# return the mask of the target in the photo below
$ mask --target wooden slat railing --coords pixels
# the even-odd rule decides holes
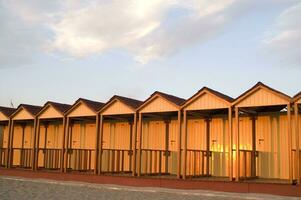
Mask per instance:
[[[106,166],[107,167],[103,167],[103,172],[118,173],[132,172],[132,158],[133,152],[132,150],[124,149],[102,149],[102,165]]]
[[[93,169],[92,162],[92,161],[94,158],[92,154],[94,154],[95,150],[93,149],[68,149],[67,152],[67,168],[68,170],[83,171],[89,171]]]
[[[53,149],[47,148],[39,148],[38,151],[38,155],[39,157],[42,153],[43,159],[43,166],[38,168],[51,169],[51,170],[53,169],[55,170],[60,169],[60,165],[61,153],[62,150],[61,149],[57,149],[51,148]]]
[[[187,149],[187,165],[188,175],[196,177],[201,176],[209,176],[211,175],[211,171],[210,168],[212,161],[212,151],[200,150],[191,149]]]
[[[170,155],[170,151],[163,150],[145,149],[141,149],[141,157],[142,155],[141,162],[141,170],[144,174],[149,175],[153,175],[160,174],[158,175],[165,174],[169,174],[168,169],[168,158]]]
[[[258,162],[257,160],[259,153],[258,151],[248,150],[240,150],[240,158],[242,166],[241,167],[242,171],[240,173],[240,178],[244,178],[246,179],[250,178],[254,178],[257,176],[256,167]],[[250,171],[247,170],[249,169]]]
[[[32,157],[33,149],[31,148],[12,148],[12,161],[13,167],[27,168],[31,168],[32,166]],[[15,156],[19,155],[19,158],[15,158],[17,157]],[[14,162],[16,162],[19,164],[14,164]],[[19,163],[17,160],[19,159]]]
[[[1,167],[5,167],[7,165],[8,157],[8,148],[0,148],[0,165]]]

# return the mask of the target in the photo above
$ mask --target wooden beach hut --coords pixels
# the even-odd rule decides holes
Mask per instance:
[[[135,140],[137,119],[136,110],[143,102],[138,100],[120,96],[115,95],[103,106],[99,113],[100,115],[100,135],[99,162],[99,167],[98,172],[123,173],[133,173],[135,170],[135,163],[134,159],[136,146],[135,147],[136,142]]]
[[[180,176],[180,144],[181,122],[181,113],[180,106],[184,103],[185,99],[184,99],[157,91],[152,94],[137,110],[139,115],[138,120],[137,157],[137,172],[138,176],[142,175],[177,175],[178,179]]]
[[[36,131],[36,121],[37,123],[36,116],[39,111],[40,111],[41,107],[32,105],[24,104],[20,104],[14,113],[10,116],[11,120],[11,124],[10,135],[12,141],[10,145],[11,145],[10,150],[10,167],[27,168],[33,168],[35,160],[34,152],[36,139],[35,129]]]
[[[36,154],[36,158],[35,169],[44,169],[55,170],[62,169],[63,158],[64,136],[64,130],[66,119],[65,121],[64,113],[72,106],[55,102],[48,101],[37,115],[37,135]]]
[[[183,169],[182,173],[185,180],[186,176],[195,177],[212,176],[215,177],[229,177],[232,181],[231,145],[232,137],[231,133],[232,117],[232,113],[231,104],[233,100],[231,97],[206,87],[204,87],[191,97],[182,105],[183,115],[182,147],[183,151],[182,156],[182,161]]]
[[[233,129],[234,135],[233,150],[234,148],[235,153],[233,157],[234,163],[236,180],[260,178],[266,181],[276,181],[283,180],[291,182],[293,177],[292,164],[292,143],[291,120],[291,98],[284,94],[259,82],[253,87],[242,94],[232,104],[235,110],[235,117]]]
[[[104,104],[102,103],[81,98],[76,101],[66,113],[66,130],[64,162],[64,167],[65,171],[94,171],[96,174],[96,166],[97,162],[94,161],[97,159],[97,146],[99,126],[99,117],[98,112]]]
[[[300,184],[301,174],[301,163],[300,165],[301,160],[300,155],[301,157],[300,151],[301,139],[300,135],[301,125],[301,108],[300,110],[301,104],[301,92],[299,92],[299,93],[295,95],[293,99],[294,113],[294,127],[293,132],[294,134],[292,146],[293,146],[293,157],[292,157],[294,161],[294,179],[296,179],[297,183]]]
[[[4,107],[0,107],[0,167],[7,167],[8,165],[8,158],[10,143],[9,131],[10,131],[10,120],[9,116],[14,112],[15,112],[15,109],[13,108]]]

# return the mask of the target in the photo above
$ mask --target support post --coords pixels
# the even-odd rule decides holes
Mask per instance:
[[[11,145],[10,147],[11,139],[11,121],[13,120],[9,119],[8,124],[8,136],[7,151],[7,160],[6,158],[5,168],[9,168],[9,161],[10,153]],[[1,161],[2,163],[2,160]]]
[[[65,153],[63,152],[65,152],[65,148],[66,134],[66,118],[64,115],[63,120],[63,135],[61,147],[61,152],[60,156],[61,160],[60,161],[61,167],[60,171],[63,172],[64,172],[64,159],[65,161],[64,157]]]
[[[251,119],[252,121],[252,146],[251,163],[251,177],[255,177],[256,175],[256,117],[254,116],[253,115]]]
[[[233,179],[233,140],[232,123],[232,110],[231,106],[229,106],[228,111],[228,126],[229,142],[229,161],[228,159],[229,165],[229,180],[232,181]]]
[[[40,131],[40,119],[37,119],[36,138],[37,136],[36,143],[36,155],[35,155],[36,157],[35,160],[36,158],[35,163],[35,170],[38,169],[38,153],[39,147]],[[48,125],[47,127],[45,126],[45,149],[46,147],[46,142],[47,138],[46,136]],[[44,157],[44,161],[45,163],[45,159]]]
[[[295,120],[295,132],[296,138],[295,136],[296,144],[296,172],[297,184],[300,184],[300,153],[299,136],[300,138],[299,133],[299,111],[298,104],[296,103],[294,104]]]
[[[63,172],[67,172],[68,158],[68,152],[69,142],[70,122],[70,118],[68,117],[66,117],[66,121],[65,134],[65,140],[64,147],[65,145],[64,157],[64,161]]]
[[[293,181],[293,174],[292,157],[292,140],[291,123],[291,107],[290,103],[288,104],[287,105],[287,125],[288,131],[287,129],[288,133],[288,144],[289,156],[288,154],[289,162],[289,180],[291,184]]]
[[[14,142],[13,144],[14,132],[14,121],[15,120],[11,119],[11,123],[10,134],[9,133],[10,137],[9,150],[8,166],[8,168],[11,168],[13,163],[13,146]]]
[[[96,134],[95,132],[96,136],[95,134],[96,139],[95,140],[95,150],[94,165],[94,174],[97,174],[98,172],[98,160],[99,156],[98,158],[99,154],[99,138],[100,140],[99,133],[99,121],[100,115],[98,112],[96,115]]]
[[[33,139],[34,138],[32,150],[32,170],[35,170],[36,156],[36,147],[37,141],[36,143],[37,137],[37,120],[38,120],[36,116],[34,119],[34,135]]]
[[[177,178],[180,178],[181,176],[181,111],[178,111],[178,129],[177,138],[178,144],[177,142],[178,146],[177,144],[178,158],[178,165]]]
[[[238,107],[235,107],[235,113],[236,129],[236,181],[239,181],[240,177],[240,149],[239,145],[240,146],[239,127],[239,111]]]
[[[168,119],[169,120],[165,120],[165,174],[168,174],[169,162],[168,163],[169,157],[169,126],[170,120]]]
[[[183,179],[186,179],[186,175],[187,161],[187,112],[188,111],[184,110],[183,117],[184,125],[183,130],[184,128],[184,134],[183,143],[184,145],[183,150],[183,154],[184,154],[183,156],[184,158],[183,163],[184,161],[183,172]]]
[[[138,177],[141,176],[141,155],[142,151],[141,153],[142,141],[142,115],[143,114],[139,113],[138,124],[138,136],[139,140],[138,151],[138,168],[137,166],[138,170],[137,168],[138,173]]]
[[[136,172],[136,156],[137,156],[136,152],[137,144],[137,115],[138,114],[134,113],[134,120],[132,136],[132,149],[133,153],[132,162],[132,175],[135,176]]]
[[[208,119],[205,119],[206,125],[206,176],[209,176],[210,174],[210,169],[209,171],[210,165],[210,123],[211,119],[210,118],[206,118]]]
[[[99,130],[99,145],[98,160],[98,173],[99,175],[102,171],[102,157],[103,149],[102,151],[103,147],[103,119],[104,117],[101,113],[100,115]]]

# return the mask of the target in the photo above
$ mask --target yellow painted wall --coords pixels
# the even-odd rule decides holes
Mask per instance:
[[[282,98],[268,90],[264,89],[258,89],[258,90],[249,96],[244,99],[235,106],[240,107],[247,107],[258,106],[277,105],[284,105],[289,103],[288,101]]]
[[[210,122],[210,141],[210,151],[212,151],[212,155],[209,167],[210,174],[213,176],[229,176],[228,170],[229,148],[228,120],[224,118],[212,118]],[[206,151],[206,145],[207,141],[206,134],[207,125],[206,124],[205,119],[188,119],[187,124],[187,150],[201,150]],[[204,165],[204,172],[206,172],[206,157],[204,157],[204,164],[202,158],[202,154],[199,152],[187,151],[187,158],[186,175],[202,175],[202,165]],[[182,133],[182,139],[184,136],[184,130]],[[182,163],[182,173],[183,171],[183,161]],[[184,147],[182,143],[182,148]],[[183,160],[183,153],[182,158]]]
[[[44,125],[41,125],[40,128],[39,144],[39,148],[44,149],[44,148],[49,149],[62,149],[63,133],[63,124],[61,123],[50,123],[47,129],[47,134],[46,147],[45,144],[45,134],[46,130]],[[39,167],[43,167],[44,165],[44,154],[42,150],[39,151],[38,160],[38,165]],[[52,157],[54,158],[52,159],[60,160],[59,158],[59,154],[58,153]]]
[[[100,113],[103,115],[107,115],[124,114],[132,114],[135,112],[132,109],[120,101],[118,100],[115,101],[111,104],[103,111]]]
[[[79,123],[75,123],[72,127],[71,129],[72,134],[71,143],[71,148],[74,149],[88,149],[93,150],[91,156],[91,169],[94,169],[94,165],[96,138],[96,127],[95,123],[88,123],[83,122]],[[71,153],[71,168],[77,170],[77,165],[79,161],[79,155],[76,159],[75,151],[74,150],[72,155]],[[83,166],[85,162],[84,157],[83,155],[81,159],[82,166]],[[85,161],[88,161],[88,157],[87,160]]]
[[[225,108],[229,107],[229,104],[217,97],[209,93],[205,93],[198,97],[186,107],[185,106],[184,110],[192,110],[209,109],[218,109]]]
[[[5,116],[1,111],[0,114],[0,121],[8,121],[9,119],[9,118]]]
[[[23,120],[34,119],[34,118],[29,112],[22,108],[18,111],[18,112],[13,118],[13,120]]]
[[[166,126],[164,121],[158,121],[144,121],[142,128],[142,142],[141,149],[162,150],[166,150]],[[177,161],[178,157],[177,152],[177,139],[178,127],[177,120],[171,120],[169,124],[168,150],[170,151],[170,156],[168,156],[168,173],[175,174],[177,173]],[[150,170],[154,173],[158,172],[159,168],[159,155],[152,154],[152,166],[150,166],[150,153],[142,152],[141,163],[141,173],[151,172]],[[165,171],[165,161],[166,157],[162,154],[161,161],[161,172],[164,173]],[[157,157],[157,161],[155,161],[155,157]]]
[[[56,110],[53,106],[49,105],[39,116],[40,119],[58,118],[62,118],[64,116],[61,113]]]
[[[22,126],[18,125],[15,125],[14,127],[13,144],[13,148],[22,148],[23,145],[24,150],[25,149],[29,149],[33,148],[34,132],[33,123],[31,124],[27,124],[24,128],[24,137],[23,144],[22,144],[23,130]],[[13,155],[13,165],[19,165],[20,163],[20,150],[14,150]]]
[[[8,148],[9,133],[9,129],[8,125],[0,125],[0,138],[1,144],[0,142],[1,146],[0,147],[4,148]]]
[[[162,98],[159,96],[153,99],[139,111],[142,113],[160,112],[165,112],[178,111],[178,108],[174,105],[168,101],[163,98]]]
[[[256,122],[256,149],[259,153],[257,160],[256,170],[258,174],[255,174],[261,178],[267,178],[288,179],[289,174],[288,161],[288,143],[287,120],[287,115],[271,114],[270,115],[258,116]],[[251,119],[248,117],[240,117],[240,150],[252,150],[252,128]],[[251,175],[250,174],[250,155],[248,155],[247,160],[247,176]],[[243,161],[242,153],[241,156],[241,164],[240,168],[241,176],[245,175],[244,174]],[[234,165],[234,175],[236,178],[236,165]],[[236,133],[235,121],[233,126],[234,130],[234,133]],[[235,145],[236,138],[236,134],[234,134],[233,137]],[[234,163],[236,163],[236,156],[234,153]],[[234,150],[237,147],[234,145]]]
[[[102,171],[114,171],[118,171],[117,166],[121,172],[122,152],[117,153],[117,151],[113,152],[105,149],[129,150],[131,150],[130,142],[131,136],[130,137],[131,132],[131,128],[129,123],[127,122],[105,122],[103,125],[103,143],[102,166]],[[124,168],[123,171],[130,171],[131,157],[126,150],[123,155]],[[112,166],[113,167],[115,168],[112,170]]]
[[[77,104],[79,105],[73,109],[68,115],[68,117],[75,117],[90,116],[95,116],[96,114],[87,106],[83,103],[79,103],[81,104]]]

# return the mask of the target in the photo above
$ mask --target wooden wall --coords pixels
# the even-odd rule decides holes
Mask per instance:
[[[63,133],[63,123],[53,122],[49,124],[47,128],[47,140],[46,137],[46,130],[45,126],[41,124],[39,133],[39,141],[38,148],[40,149],[62,149]],[[45,156],[42,150],[40,150],[38,153],[38,167],[44,167],[44,156]],[[60,159],[58,158],[52,158],[58,160],[58,165],[60,165]],[[56,155],[52,155],[55,157],[59,157],[60,155],[58,154]]]
[[[33,148],[34,136],[34,130],[33,123],[29,124],[26,124],[24,127],[24,139],[23,136],[23,127],[20,125],[15,125],[14,127],[13,144],[13,148],[20,148],[29,149]],[[20,155],[21,151],[19,150],[17,150],[13,152],[13,165],[19,165],[20,163]]]

